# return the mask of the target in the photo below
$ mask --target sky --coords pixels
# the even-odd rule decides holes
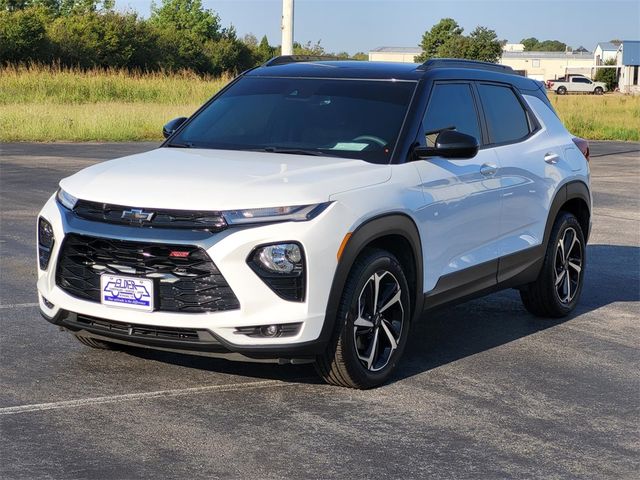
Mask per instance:
[[[640,0],[328,0],[295,0],[294,40],[301,43],[321,41],[321,45],[329,52],[367,52],[379,46],[418,46],[423,33],[445,16],[454,18],[469,34],[478,24],[495,30],[499,38],[517,44],[522,38],[535,37],[541,40],[559,40],[575,48],[583,46],[592,52],[597,43],[613,39],[640,40]],[[281,41],[280,25],[282,8],[282,0],[202,0],[205,7],[218,13],[224,26],[233,25],[240,37],[252,32],[259,40],[265,33],[272,45],[279,45]],[[150,11],[151,0],[116,0],[116,7],[120,10],[132,9],[147,17]]]

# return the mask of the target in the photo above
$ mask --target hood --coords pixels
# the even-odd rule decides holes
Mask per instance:
[[[364,161],[341,158],[259,152],[196,149],[160,148],[148,152],[105,162],[89,167],[60,182],[60,187],[77,198],[97,202],[138,207],[195,210],[225,210],[310,204],[328,201],[330,195],[387,181],[391,174],[391,166],[372,164]]]

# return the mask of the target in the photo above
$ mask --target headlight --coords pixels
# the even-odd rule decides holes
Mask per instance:
[[[293,242],[285,242],[281,243],[257,247],[249,256],[247,262],[252,269],[277,295],[286,300],[293,301],[303,301],[305,290],[305,261],[302,246]]]
[[[39,263],[41,270],[46,270],[50,259],[52,247],[53,247],[55,240],[52,226],[48,221],[41,217],[38,218],[38,243]]]
[[[61,205],[70,210],[73,210],[78,199],[63,190],[59,188],[56,196],[57,200]]]
[[[250,209],[227,211],[223,212],[223,216],[229,225],[238,225],[254,223],[289,221],[305,221],[313,219],[323,211],[332,202],[308,205]]]

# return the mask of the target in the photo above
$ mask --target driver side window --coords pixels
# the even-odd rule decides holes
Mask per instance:
[[[480,126],[473,96],[470,85],[465,83],[453,83],[449,84],[435,84],[423,120],[426,146],[430,147],[434,146],[437,133],[429,133],[455,126],[455,130],[473,136],[481,142]]]

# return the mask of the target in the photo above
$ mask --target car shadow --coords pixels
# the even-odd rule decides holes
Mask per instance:
[[[589,245],[587,252],[587,266],[585,282],[580,303],[573,314],[563,319],[540,319],[528,313],[524,308],[516,290],[508,290],[458,305],[444,308],[428,313],[414,326],[402,361],[392,382],[416,375],[469,356],[482,352],[572,320],[583,314],[616,302],[640,302],[640,247],[609,245]],[[264,379],[273,379],[288,382],[319,383],[310,365],[285,365],[261,364],[229,361],[224,359],[191,356],[136,348],[126,348],[129,354],[143,358],[201,370]]]

